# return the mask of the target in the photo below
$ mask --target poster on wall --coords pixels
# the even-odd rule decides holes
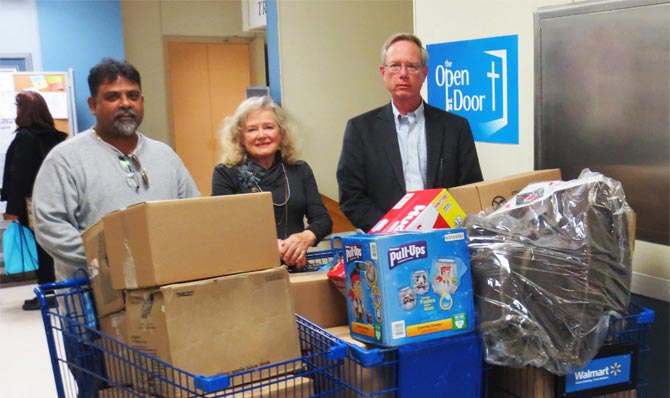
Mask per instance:
[[[518,35],[503,36],[426,45],[429,54],[427,82],[428,102],[432,105],[467,118],[471,126],[475,141],[508,144],[519,144],[518,91]]]

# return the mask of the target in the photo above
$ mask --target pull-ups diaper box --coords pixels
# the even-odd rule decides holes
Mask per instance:
[[[349,324],[352,337],[360,341],[385,346],[395,346],[457,335],[473,331],[475,326],[470,260],[466,230],[458,228],[421,232],[403,232],[391,234],[357,235],[342,237],[346,276],[346,293]]]

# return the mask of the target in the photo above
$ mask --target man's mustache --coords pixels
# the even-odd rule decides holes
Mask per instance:
[[[122,117],[125,116],[129,115],[135,118],[137,117],[137,113],[132,109],[123,109],[114,113],[113,118],[114,116],[114,120],[117,120]]]

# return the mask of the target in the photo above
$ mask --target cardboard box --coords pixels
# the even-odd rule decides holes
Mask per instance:
[[[295,377],[286,379],[282,377],[278,379],[272,379],[266,380],[241,387],[229,389],[206,395],[204,397],[248,398],[308,398],[314,396],[314,384],[311,379],[303,377]],[[239,391],[241,388],[250,389],[246,391]]]
[[[475,214],[483,210],[492,207],[494,210],[503,205],[514,195],[529,184],[534,182],[545,181],[561,180],[561,174],[559,169],[548,169],[522,173],[499,179],[486,181],[449,188],[449,191],[467,214]]]
[[[147,202],[138,204],[111,213],[103,217],[108,256],[112,275],[112,284],[115,289],[133,289],[163,285],[276,267],[280,264],[271,193],[262,193]]]
[[[248,398],[308,398],[314,396],[314,384],[312,380],[304,377],[296,377],[288,379],[272,379],[257,383],[252,384],[249,388],[253,388],[243,392],[235,392],[235,389],[225,390],[210,394],[204,395],[204,397]],[[155,396],[147,394],[128,388],[108,388],[98,392],[98,398],[118,398],[139,397],[154,398]]]
[[[230,374],[284,361],[300,358],[301,354],[295,317],[289,287],[289,275],[284,267],[276,268],[148,289],[131,290],[127,292],[126,305],[126,319],[130,344],[139,349],[187,372],[209,376],[221,374]],[[135,387],[141,391],[164,396],[171,386],[157,378],[145,378]],[[252,372],[246,377],[263,378],[275,377],[278,368],[260,373]],[[231,385],[239,385],[246,381],[240,377],[231,377]],[[281,370],[289,372],[293,370],[292,366],[282,366]]]
[[[126,323],[125,310],[99,318],[99,327],[102,332],[110,336],[113,339],[102,339],[101,342],[107,378],[116,385],[129,386],[133,383],[135,370],[131,364],[134,363],[133,353],[134,352],[118,342],[129,344]]]
[[[556,389],[557,377],[546,370],[528,366],[521,368],[514,368],[494,366],[488,371],[488,385],[489,389],[488,396],[491,398],[508,398],[513,395],[517,397],[528,398],[538,397],[547,398],[560,398],[562,395],[556,393]],[[637,395],[635,389],[603,395],[597,395],[602,398],[635,398]]]
[[[378,394],[380,392],[397,386],[396,375],[397,362],[393,360],[383,361],[379,364],[366,367],[361,362],[352,357],[352,353],[344,359],[343,368],[341,372],[341,379],[347,386],[351,386],[369,396],[384,398],[396,397],[394,393]],[[366,351],[379,348],[356,340],[351,337],[350,330],[348,325],[327,328],[327,331],[349,344]],[[347,389],[336,396],[339,398],[349,398],[352,392]]]
[[[466,215],[452,195],[445,189],[427,189],[429,190],[410,191],[371,228],[370,233],[404,231],[409,230],[429,230],[441,228],[452,228],[460,226],[465,219]]]
[[[134,397],[149,398],[153,398],[152,396],[138,392],[138,391],[127,388],[120,388],[112,387],[114,388],[109,388],[102,390],[98,391],[98,398],[121,398]]]
[[[361,341],[384,346],[394,346],[463,334],[474,330],[475,324],[470,259],[466,230],[461,228],[420,232],[405,232],[389,234],[342,236],[346,277],[348,317],[352,337]]]
[[[296,313],[304,317],[323,328],[347,324],[347,307],[345,298],[330,281],[326,272],[305,272],[301,273],[290,274],[291,292]]]
[[[97,316],[102,317],[112,313],[120,311],[124,309],[124,300],[122,292],[114,289],[113,290],[111,272],[108,260],[106,246],[104,231],[102,221],[99,221],[88,228],[81,234],[85,253],[87,261],[88,271],[90,279]]]

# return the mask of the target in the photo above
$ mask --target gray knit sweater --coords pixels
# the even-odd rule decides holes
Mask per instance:
[[[46,158],[38,173],[33,190],[33,210],[37,240],[55,259],[56,276],[58,280],[69,279],[78,268],[86,268],[86,261],[80,234],[107,213],[144,201],[187,198],[201,196],[192,178],[179,157],[168,145],[140,135],[135,153],[150,180],[147,188],[138,171],[133,178],[140,184],[137,190],[128,184],[129,172],[121,164],[118,156],[122,155],[117,149],[100,139],[90,128],[55,147]]]

